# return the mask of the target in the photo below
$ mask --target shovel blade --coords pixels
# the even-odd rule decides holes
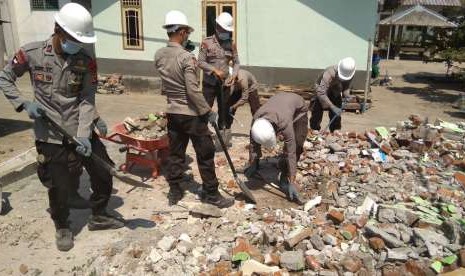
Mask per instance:
[[[249,188],[244,184],[242,180],[237,177],[235,177],[235,180],[241,190],[248,200],[255,204],[257,203],[255,198]]]

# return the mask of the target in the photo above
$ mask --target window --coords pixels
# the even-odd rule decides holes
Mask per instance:
[[[227,12],[231,14],[234,19],[234,27],[235,29],[233,35],[235,41],[237,36],[236,28],[237,24],[236,17],[236,2],[233,0],[208,0],[206,3],[205,9],[203,13],[204,17],[203,19],[204,29],[206,31],[205,35],[210,36],[215,33],[216,23],[215,19],[219,14],[223,12]]]
[[[59,5],[58,0],[30,0],[31,11],[32,10],[57,10],[59,9]]]
[[[141,0],[121,0],[121,7],[123,44],[123,49],[138,50],[143,50],[142,18],[142,9]]]

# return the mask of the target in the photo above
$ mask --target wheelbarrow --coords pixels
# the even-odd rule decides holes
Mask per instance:
[[[160,175],[160,166],[167,158],[169,150],[169,138],[167,134],[157,139],[145,139],[133,137],[125,127],[123,123],[120,123],[113,127],[113,132],[106,137],[102,137],[102,138],[115,143],[125,145],[120,148],[120,152],[126,152],[126,156],[125,163],[121,164],[119,169],[127,174],[135,164],[151,169],[151,177],[155,179]]]

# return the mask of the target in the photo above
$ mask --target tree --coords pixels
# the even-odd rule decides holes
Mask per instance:
[[[461,63],[465,61],[465,0],[462,0],[462,7],[451,7],[444,9],[443,14],[447,18],[459,27],[452,29],[447,29],[437,28],[433,30],[433,35],[425,33],[423,39],[424,46],[428,48],[430,53],[430,59],[434,59],[437,56],[444,60],[448,66],[447,74],[449,74],[452,67],[455,62]]]

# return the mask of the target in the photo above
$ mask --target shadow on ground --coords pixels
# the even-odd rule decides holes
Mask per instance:
[[[33,123],[30,121],[15,120],[11,119],[0,118],[0,137],[3,137],[13,133],[20,132],[25,130],[30,129],[33,127]]]
[[[421,88],[417,87],[389,87],[388,89],[396,93],[400,93],[408,95],[415,95],[423,100],[438,103],[453,103],[458,99],[459,95],[456,91],[446,92],[448,91],[438,90],[435,88],[429,86]]]

